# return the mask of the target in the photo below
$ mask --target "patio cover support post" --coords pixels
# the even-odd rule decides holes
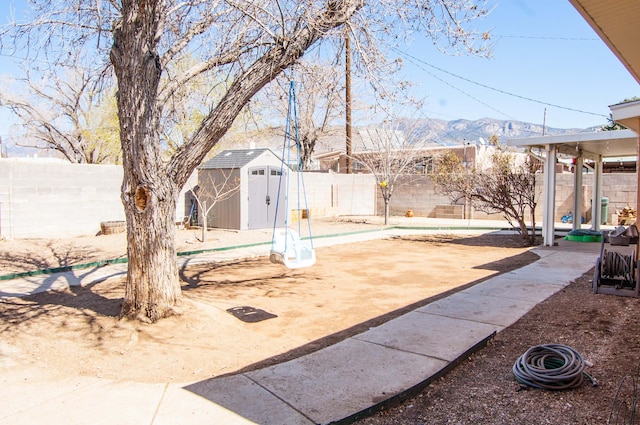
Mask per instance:
[[[544,166],[544,196],[543,225],[542,227],[543,235],[543,242],[544,246],[554,246],[555,232],[555,205],[556,161],[556,145],[545,145],[546,159]]]
[[[637,182],[636,201],[636,215],[640,208],[640,132],[637,132],[637,136],[636,167]],[[636,249],[636,259],[640,258],[640,249]],[[638,119],[638,128],[640,128],[640,116]],[[612,224],[616,225],[619,223],[614,223]]]
[[[594,167],[594,175],[592,199],[592,223],[591,230],[598,231],[600,230],[602,216],[601,211],[602,185],[602,174],[603,164],[602,157],[598,156],[595,160]]]
[[[583,203],[582,195],[583,177],[583,158],[581,153],[576,159],[574,169],[574,198],[573,215],[573,219],[572,230],[581,229],[583,209],[582,211]]]

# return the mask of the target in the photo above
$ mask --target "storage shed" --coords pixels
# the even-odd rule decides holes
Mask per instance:
[[[281,159],[268,148],[243,150],[225,150],[198,168],[198,197],[205,208],[209,209],[207,216],[207,223],[209,227],[241,230],[270,228],[274,226],[277,206],[277,227],[285,226],[285,178],[280,178],[282,172],[286,175],[290,170],[282,165]],[[279,190],[280,181],[283,187]],[[225,197],[223,193],[231,194]]]

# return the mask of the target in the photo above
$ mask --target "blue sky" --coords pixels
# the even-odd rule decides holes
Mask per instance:
[[[567,0],[505,0],[495,2],[496,7],[488,17],[475,23],[476,29],[491,31],[493,46],[491,59],[469,56],[448,56],[438,51],[428,39],[416,40],[412,45],[402,49],[411,57],[404,57],[406,77],[413,81],[412,95],[425,101],[421,116],[450,120],[461,118],[473,120],[485,117],[500,119],[511,119],[561,128],[583,128],[605,124],[609,113],[608,106],[634,96],[640,96],[640,87],[621,64]],[[6,137],[9,133],[10,115],[0,109],[0,136]],[[14,0],[0,5],[0,22],[7,22],[10,4],[24,5],[24,0]],[[11,72],[15,69],[10,58],[0,56],[0,74]]]
[[[501,119],[511,119],[540,124],[544,124],[546,107],[546,126],[562,128],[584,128],[604,124],[609,114],[608,106],[640,94],[639,85],[567,0],[500,0],[491,15],[474,25],[480,30],[490,29],[492,36],[492,58],[488,59],[470,56],[446,56],[435,49],[429,39],[417,41],[406,51],[421,61],[414,64],[405,61],[407,75],[417,84],[412,93],[426,102],[422,115],[448,120],[460,118],[475,119],[486,117]],[[568,109],[573,109],[592,113],[575,112]]]

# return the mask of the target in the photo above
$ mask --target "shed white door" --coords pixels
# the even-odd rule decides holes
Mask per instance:
[[[248,186],[249,197],[248,202],[248,216],[249,220],[248,225],[248,229],[257,229],[273,227],[276,219],[276,227],[281,227],[285,225],[286,179],[286,169],[281,184],[280,179],[281,172],[280,167],[266,166],[252,168],[248,170],[249,175]],[[280,190],[280,196],[278,200],[279,185],[281,185]]]

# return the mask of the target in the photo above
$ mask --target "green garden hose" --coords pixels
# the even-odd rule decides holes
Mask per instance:
[[[582,385],[586,377],[595,387],[595,381],[591,376],[584,372],[585,363],[581,355],[569,346],[558,344],[548,344],[531,347],[513,364],[513,372],[519,382],[532,387],[550,390],[560,390],[576,388]]]

